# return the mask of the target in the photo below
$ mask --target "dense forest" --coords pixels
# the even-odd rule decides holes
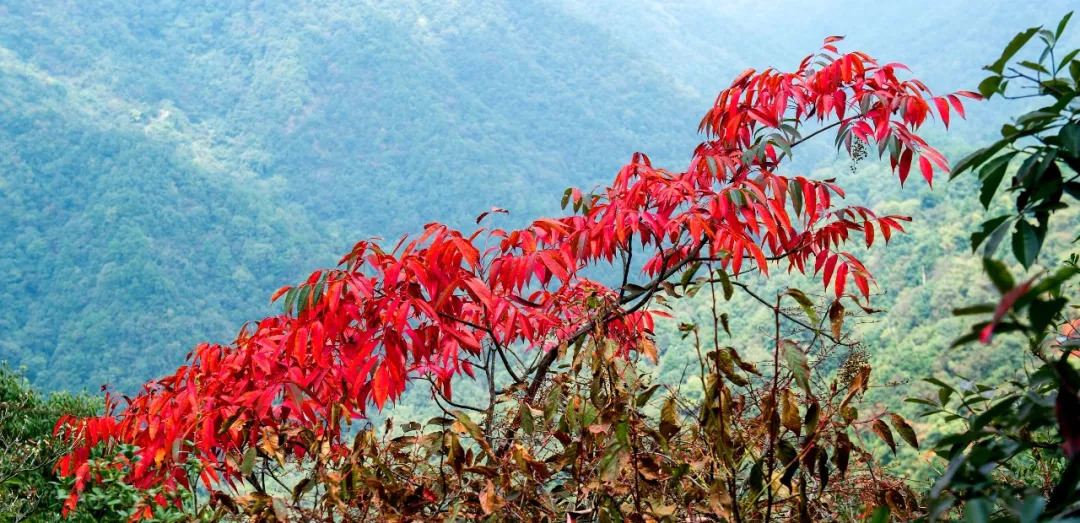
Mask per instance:
[[[539,390],[523,381],[551,353],[529,346],[496,378],[494,358],[448,377],[433,371],[389,392],[378,367],[360,397],[358,425],[314,431],[379,456],[395,455],[398,438],[442,424],[447,455],[484,477],[437,488],[429,460],[385,462],[424,488],[395,491],[384,479],[368,502],[337,496],[338,462],[304,463],[313,442],[282,431],[277,445],[225,443],[215,455],[243,487],[234,503],[205,483],[206,460],[161,450],[174,470],[140,478],[118,465],[89,488],[62,468],[34,475],[79,442],[36,439],[59,416],[112,412],[96,398],[99,385],[133,398],[143,384],[210,358],[204,342],[228,344],[246,322],[282,311],[303,319],[336,278],[324,271],[270,304],[272,291],[334,264],[360,240],[377,237],[388,252],[405,233],[415,239],[432,221],[469,232],[479,224],[502,228],[536,227],[536,218],[594,211],[570,186],[600,195],[637,151],[648,153],[652,164],[681,173],[703,135],[696,132],[703,112],[744,68],[791,70],[828,35],[846,34],[841,47],[904,64],[937,95],[977,90],[990,100],[964,100],[946,130],[937,104],[920,135],[954,165],[991,142],[1058,131],[1042,117],[1015,119],[1045,103],[982,80],[1017,30],[1042,24],[1058,51],[1040,56],[1034,31],[1012,51],[1032,65],[1056,62],[1077,46],[1079,31],[1053,32],[1069,5],[944,4],[927,13],[905,1],[879,7],[849,1],[814,7],[788,2],[763,10],[750,3],[566,2],[227,3],[112,0],[108,2],[16,2],[0,7],[0,357],[0,450],[28,457],[0,464],[0,508],[20,519],[72,508],[80,519],[221,517],[226,509],[265,519],[316,517],[321,506],[343,518],[390,514],[377,500],[419,495],[394,510],[398,517],[426,517],[420,498],[438,502],[437,517],[519,518],[529,507],[601,520],[675,518],[667,488],[642,496],[638,482],[706,481],[700,472],[638,463],[639,430],[656,432],[657,445],[690,464],[704,462],[698,440],[679,439],[712,431],[706,407],[730,408],[730,391],[704,378],[726,353],[747,378],[715,370],[735,387],[749,386],[747,413],[776,414],[782,435],[765,430],[769,457],[739,466],[715,457],[734,471],[723,490],[680,491],[687,506],[711,507],[716,518],[829,518],[1026,517],[1009,501],[1041,477],[1047,517],[1070,514],[1053,486],[1080,472],[1063,457],[1021,459],[990,480],[962,485],[951,444],[1001,411],[948,411],[949,400],[1034,388],[1050,365],[1034,355],[1036,318],[1057,301],[1031,311],[1031,327],[997,314],[987,330],[1001,324],[992,344],[953,344],[972,328],[972,318],[953,313],[1034,287],[1070,261],[1080,223],[1077,206],[1030,207],[1054,194],[986,190],[989,168],[951,179],[935,165],[934,186],[895,176],[904,145],[877,145],[786,136],[783,172],[843,187],[842,205],[866,206],[879,216],[912,216],[888,241],[857,230],[851,246],[873,279],[862,297],[851,279],[844,313],[837,283],[781,261],[765,275],[742,274],[718,302],[715,280],[693,271],[739,273],[726,250],[648,292],[627,290],[627,274],[668,274],[627,249],[607,260],[582,259],[581,274],[665,310],[647,339],[615,352],[632,352],[633,367],[576,356],[600,338],[557,349],[574,353]],[[553,434],[580,432],[586,447],[573,452],[612,489],[629,488],[613,467],[633,458],[636,474],[628,502],[576,500],[532,500],[524,486],[560,456],[538,437],[549,425]],[[308,405],[320,392],[303,386],[276,391],[273,413],[327,424],[353,408]],[[1035,222],[978,257],[972,238],[984,221],[1016,210]],[[851,392],[836,411],[822,409],[823,427],[846,423],[856,440],[822,430],[832,461],[809,450],[818,401],[828,408],[829,380]],[[1012,162],[1007,179],[1050,164],[1072,169],[1069,136],[1038,142],[1056,150],[1041,164]],[[844,474],[836,452],[866,465],[867,477],[850,473],[863,494],[828,490],[828,469]],[[572,383],[588,373],[625,378],[625,385],[585,383],[590,403],[572,420]],[[74,460],[147,460],[125,440],[112,457],[96,446]],[[790,341],[814,357],[808,384],[782,345]],[[510,450],[528,480],[516,479],[493,463]],[[289,487],[252,480],[252,467],[277,470]],[[1036,94],[1064,99],[1056,110],[1067,114],[1073,103],[1039,77]],[[800,459],[807,470],[773,469],[773,451]],[[546,259],[536,281],[528,289],[545,289],[560,273]],[[761,436],[749,421],[744,435],[718,436],[721,446]],[[781,373],[780,354],[791,388],[755,388]],[[237,409],[217,431],[219,437],[249,415]],[[553,482],[594,490],[578,473]],[[1036,454],[1056,441],[1037,426]],[[844,410],[857,392],[861,416]],[[807,501],[806,487],[819,489],[820,500]],[[1053,387],[1072,379],[1058,368]],[[1075,198],[1075,180],[1059,189]]]
[[[492,205],[510,210],[512,224],[556,212],[563,188],[601,185],[635,151],[649,152],[659,165],[680,168],[681,152],[693,149],[699,111],[727,80],[750,64],[791,65],[828,32],[867,31],[857,42],[871,52],[906,62],[938,89],[974,88],[984,59],[1012,32],[1011,19],[1034,19],[1041,9],[1000,4],[973,12],[960,6],[904,27],[904,33],[875,39],[904,8],[850,5],[812,13],[823,29],[801,16],[768,19],[801,40],[775,42],[777,52],[730,43],[727,35],[751,36],[763,13],[718,5],[673,7],[643,1],[632,8],[604,9],[603,3],[504,3],[449,6],[433,3],[333,6],[265,2],[249,5],[115,1],[86,4],[15,2],[0,8],[0,62],[5,120],[3,189],[3,274],[0,356],[46,389],[94,390],[105,382],[128,392],[174,366],[198,341],[231,339],[240,323],[268,311],[263,292],[337,260],[332,256],[362,237],[396,238],[434,220],[461,226]],[[971,123],[956,121],[956,151],[999,126],[1008,113],[997,106],[973,112]],[[837,167],[827,145],[798,156],[806,170]],[[636,18],[652,25],[649,44],[631,37]],[[866,22],[849,28],[830,17],[854,11]],[[879,188],[870,176],[853,182]]]

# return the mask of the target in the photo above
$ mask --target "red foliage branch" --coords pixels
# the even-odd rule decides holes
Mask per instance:
[[[173,375],[150,382],[135,398],[107,398],[107,412],[98,418],[61,420],[56,429],[76,445],[56,466],[61,475],[75,475],[78,481],[65,508],[72,509],[91,474],[86,463],[95,445],[131,444],[138,450],[127,480],[136,487],[191,487],[182,465],[192,457],[203,463],[202,481],[211,490],[243,480],[240,462],[267,429],[291,435],[280,449],[297,460],[306,457],[312,437],[341,446],[342,419],[363,417],[369,402],[380,408],[399,397],[413,377],[429,377],[449,396],[454,375],[473,375],[473,365],[486,351],[525,347],[548,350],[581,332],[600,329],[628,354],[651,336],[655,312],[643,307],[660,281],[700,258],[714,261],[738,274],[748,261],[765,274],[771,261],[805,273],[807,264],[841,297],[849,280],[867,297],[871,276],[855,256],[841,249],[856,233],[871,246],[877,228],[886,241],[907,217],[877,215],[862,206],[835,207],[832,197],[845,195],[833,182],[779,175],[775,171],[792,147],[828,128],[837,128],[837,144],[876,143],[903,183],[915,158],[928,183],[935,169],[948,171],[946,160],[914,132],[930,117],[932,100],[947,125],[950,103],[962,116],[962,106],[956,95],[935,98],[921,81],[897,79],[898,64],[881,65],[863,53],[840,54],[828,38],[821,52],[807,57],[793,73],[747,70],[722,92],[699,126],[708,139],[696,148],[686,172],[675,173],[653,167],[647,156],[637,153],[602,193],[586,195],[574,188],[568,195],[578,213],[557,219],[542,218],[521,230],[479,229],[468,235],[433,222],[411,242],[406,236],[389,253],[372,241],[360,241],[335,269],[315,271],[302,285],[280,289],[272,299],[285,298],[285,313],[245,326],[231,346],[200,344]],[[651,288],[612,289],[579,276],[583,269],[631,253],[635,242],[652,253],[642,269],[654,282]],[[803,138],[799,126],[814,119],[823,127]],[[545,369],[533,369],[534,379],[541,379]],[[519,384],[530,376],[511,376]],[[495,244],[481,251],[482,241]]]

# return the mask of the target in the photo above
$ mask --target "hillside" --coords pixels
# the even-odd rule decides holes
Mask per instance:
[[[129,391],[146,379],[174,367],[198,340],[229,341],[243,321],[268,314],[266,298],[272,290],[336,259],[357,239],[374,236],[394,239],[435,219],[468,228],[477,213],[494,205],[511,210],[510,224],[557,211],[558,197],[566,186],[590,187],[608,179],[633,151],[646,151],[660,164],[679,168],[697,139],[692,131],[714,92],[745,67],[790,66],[828,34],[848,34],[848,45],[907,63],[937,90],[968,88],[981,77],[978,70],[1014,31],[1014,19],[1039,19],[1035,10],[1064,10],[1067,2],[1018,7],[995,1],[974,12],[962,3],[943,3],[933,16],[911,17],[909,3],[872,6],[851,2],[805,10],[790,2],[764,9],[745,3],[481,2],[318,3],[108,2],[77,3],[54,0],[0,6],[0,100],[6,117],[0,133],[3,219],[3,308],[0,358],[27,367],[36,384],[55,389],[95,388],[106,381]],[[973,107],[971,122],[955,121],[947,142],[956,155],[995,129],[1013,109],[996,102]],[[798,169],[846,169],[825,142],[797,156]],[[860,176],[851,181],[872,201],[887,202],[913,195]],[[884,290],[908,282],[910,268],[901,274],[877,274]],[[790,36],[765,46],[756,44],[764,28]],[[933,224],[915,223],[912,232],[936,242]],[[883,341],[876,350],[887,362],[899,345]],[[963,244],[940,245],[944,259]]]
[[[118,1],[87,3],[18,3],[4,7],[0,21],[3,68],[0,91],[7,116],[0,145],[9,151],[2,174],[7,248],[0,258],[6,281],[1,359],[25,366],[36,384],[51,388],[94,388],[106,381],[127,390],[177,364],[196,341],[230,341],[243,320],[266,315],[269,291],[311,270],[329,265],[355,240],[369,236],[395,237],[436,219],[467,227],[478,211],[496,205],[512,210],[516,221],[557,210],[557,195],[570,184],[588,187],[606,179],[636,150],[667,151],[676,159],[695,144],[690,121],[704,105],[635,52],[554,7],[516,3],[432,9],[435,4],[376,6],[357,2],[331,9],[316,2],[219,6],[215,3]]]
[[[265,308],[265,295],[241,290],[250,287],[270,288],[284,279],[296,278],[315,260],[330,262],[325,230],[221,172],[201,168],[166,141],[153,138],[151,129],[105,123],[86,109],[88,101],[75,90],[4,57],[0,70],[0,109],[6,116],[0,135],[0,230],[12,232],[0,236],[0,299],[5,304],[0,310],[0,358],[25,367],[38,384],[54,389],[77,389],[110,383],[130,390],[144,378],[174,366],[200,336],[227,337],[253,312]]]

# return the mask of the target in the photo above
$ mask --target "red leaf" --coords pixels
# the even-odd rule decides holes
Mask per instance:
[[[918,79],[899,81],[894,73],[902,64],[883,65],[863,53],[836,54],[836,35],[824,41],[825,64],[818,69],[811,54],[794,72],[746,70],[721,94],[702,122],[711,140],[696,151],[687,173],[659,171],[644,154],[636,153],[609,185],[589,194],[588,206],[578,188],[568,192],[578,208],[573,215],[535,220],[529,227],[511,231],[481,229],[469,234],[432,222],[415,241],[405,236],[389,253],[375,240],[357,242],[339,270],[315,272],[306,280],[299,318],[275,315],[247,325],[230,346],[200,344],[174,374],[154,381],[123,407],[109,402],[106,416],[70,421],[69,429],[57,429],[75,449],[58,461],[57,470],[80,475],[64,509],[70,513],[88,479],[86,471],[91,448],[97,443],[133,445],[141,450],[125,481],[150,488],[187,481],[183,469],[189,457],[206,463],[200,476],[207,488],[243,481],[231,457],[259,441],[282,438],[269,453],[299,462],[319,451],[298,434],[317,434],[334,449],[345,448],[339,416],[363,417],[371,402],[380,410],[404,391],[410,376],[426,376],[447,396],[457,374],[473,375],[473,364],[490,355],[481,336],[491,336],[507,346],[544,347],[596,322],[593,302],[605,307],[618,300],[619,291],[577,276],[601,263],[617,264],[633,240],[642,244],[645,274],[653,276],[695,254],[705,238],[725,269],[739,272],[745,256],[766,272],[765,250],[789,254],[789,269],[804,270],[810,256],[815,256],[815,271],[843,297],[849,275],[865,297],[871,276],[854,256],[828,252],[862,230],[868,248],[875,242],[872,222],[877,220],[886,243],[902,217],[875,218],[867,208],[833,208],[830,193],[843,197],[843,190],[830,181],[815,182],[773,174],[782,157],[768,144],[766,165],[743,161],[755,140],[754,128],[840,117],[869,101],[866,113],[849,122],[840,140],[896,140],[903,150],[889,161],[904,184],[916,153],[928,183],[935,168],[948,173],[947,161],[915,133],[935,107],[947,126],[951,109],[964,116],[958,96],[981,98],[967,91],[935,99]],[[630,354],[653,328],[654,311],[635,311],[601,325],[620,338],[623,355]],[[794,227],[785,195],[796,185],[802,192],[802,211]],[[297,287],[283,287],[272,296],[278,300]],[[494,208],[478,217],[478,221],[505,210]],[[325,293],[312,291],[323,280]],[[151,516],[140,504],[135,513]]]
[[[909,174],[913,153],[911,149],[905,149],[900,158],[899,167],[899,176],[902,186]]]
[[[852,276],[855,283],[858,288],[863,295],[868,298],[869,296],[869,291],[868,280],[865,276],[861,274],[856,272]]]
[[[947,130],[949,124],[949,104],[946,99],[941,97],[936,97],[934,101],[944,124]]]
[[[389,396],[390,384],[390,378],[387,365],[383,364],[376,369],[374,378],[372,384],[372,398],[380,413]]]
[[[829,284],[835,267],[838,259],[838,255],[834,254],[828,257],[825,263],[824,270],[824,284],[826,288]]]
[[[756,71],[752,68],[748,68],[738,75],[732,83],[730,87],[735,87],[740,85],[750,76]]]
[[[754,108],[749,111],[749,115],[755,120],[767,126],[772,127],[777,127],[778,124],[773,116],[757,108]]]
[[[960,100],[956,95],[952,94],[948,95],[948,99],[956,111],[961,117],[966,119],[964,108]]]
[[[838,299],[843,295],[846,284],[846,280],[848,273],[848,267],[847,263],[841,263],[836,270],[836,275],[834,284],[835,294]]]
[[[927,182],[932,186],[933,172],[931,164],[928,158],[924,155],[920,155],[919,162],[920,169],[923,175]]]
[[[882,235],[884,238],[887,245],[891,237],[891,230],[887,223],[883,220],[879,220],[879,226],[881,230]]]
[[[994,330],[999,322],[1010,309],[1017,299],[1027,292],[1036,278],[1032,278],[1026,282],[1012,289],[1005,293],[996,308],[992,321],[981,330],[980,337],[980,341],[985,344],[990,343]]]

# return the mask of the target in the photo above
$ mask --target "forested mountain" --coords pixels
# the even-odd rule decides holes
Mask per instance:
[[[2,171],[5,241],[4,332],[1,358],[26,367],[36,383],[52,388],[94,388],[105,381],[128,390],[175,365],[196,341],[230,339],[244,320],[264,315],[267,292],[315,268],[329,265],[356,240],[374,235],[393,239],[434,219],[465,226],[482,210],[498,204],[522,219],[557,210],[558,194],[569,185],[589,187],[610,176],[635,150],[650,150],[677,160],[696,143],[685,122],[697,118],[701,101],[672,88],[672,79],[603,32],[548,5],[511,2],[470,6],[383,5],[268,2],[251,4],[141,2],[57,3],[21,2],[1,8],[0,44],[3,48],[4,160],[13,164]]]
[[[314,260],[331,261],[325,230],[228,176],[201,168],[169,145],[128,127],[103,124],[85,109],[89,101],[75,90],[6,59],[0,68],[0,107],[6,117],[0,129],[0,178],[2,269],[0,324],[5,333],[0,345],[4,360],[27,367],[30,375],[49,388],[73,388],[109,383],[130,387],[147,376],[175,365],[199,335],[226,335],[244,320],[241,312],[264,308],[264,293],[236,292],[247,285],[270,287],[308,267]]]
[[[511,222],[555,212],[563,187],[589,187],[609,178],[634,150],[647,152],[660,164],[679,168],[698,139],[690,132],[716,92],[744,67],[792,64],[828,34],[847,34],[852,44],[890,60],[904,61],[940,90],[972,88],[979,70],[1014,30],[1014,19],[1034,19],[1035,11],[1064,10],[1068,2],[1023,6],[994,1],[974,10],[965,2],[944,2],[932,16],[913,17],[908,2],[874,7],[857,2],[813,7],[782,3],[767,9],[744,3],[612,2],[344,2],[113,2],[12,2],[0,8],[0,105],[3,109],[0,180],[2,296],[0,358],[25,367],[35,383],[52,389],[92,387],[108,382],[127,390],[176,365],[198,340],[229,341],[243,321],[265,315],[268,293],[317,267],[328,266],[356,240],[373,235],[393,239],[434,219],[466,227],[478,213],[495,205],[511,210]],[[965,153],[963,139],[991,133],[1004,114],[995,102],[971,108],[973,123],[954,122],[954,153]],[[846,169],[822,145],[796,157],[805,169]],[[914,195],[876,184],[865,186],[865,196],[877,202]],[[933,266],[877,275],[884,290]],[[929,221],[912,225],[913,237],[939,241]],[[956,242],[941,247],[944,256],[964,247]],[[873,349],[886,360],[894,343]],[[761,38],[764,27],[786,38]],[[920,196],[925,205],[944,200]]]

